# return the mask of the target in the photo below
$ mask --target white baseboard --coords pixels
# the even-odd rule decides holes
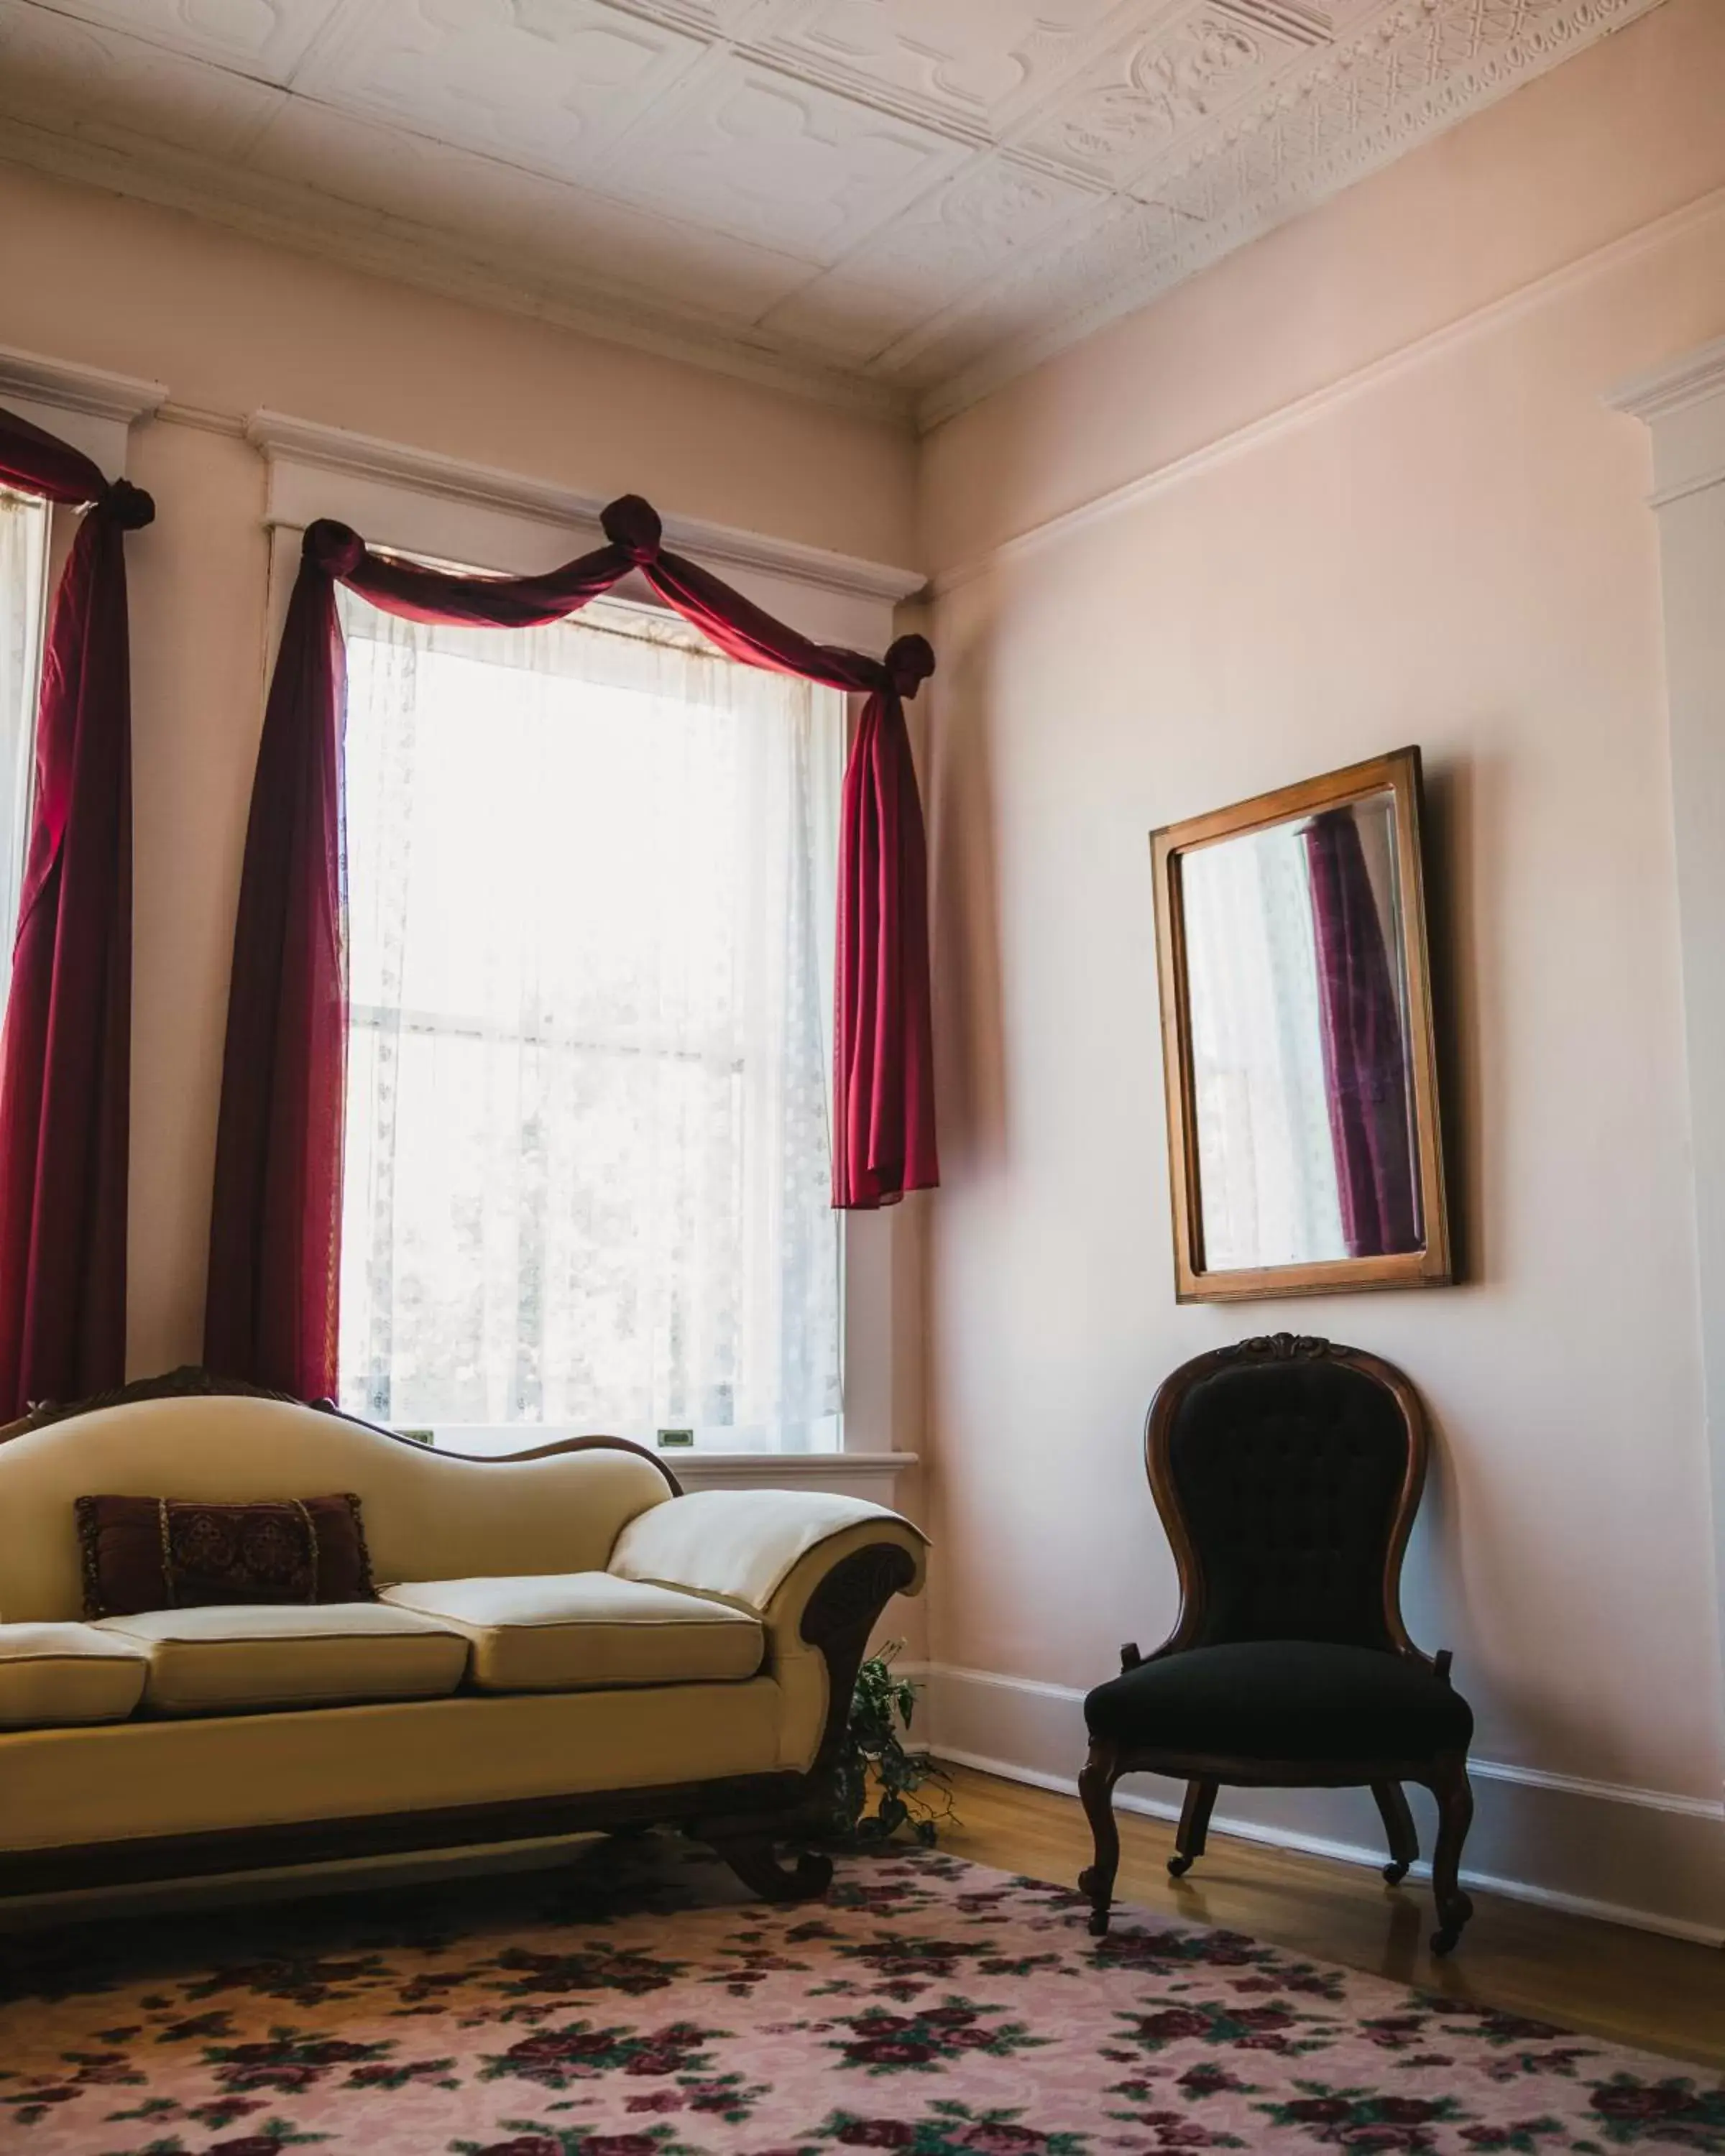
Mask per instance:
[[[1725,1804],[1707,1799],[1615,1784],[1476,1758],[1470,1762],[1477,1806],[1464,1881],[1471,1887],[1550,1908],[1717,1947],[1725,1945]],[[1084,1757],[1083,1694],[1073,1687],[933,1664],[915,1673],[927,1689],[917,1732],[940,1758],[1065,1795],[1076,1794],[1076,1764]],[[1216,1830],[1261,1843],[1378,1868],[1386,1861],[1374,1805],[1366,1791],[1266,1791],[1227,1790],[1214,1822]],[[1122,1809],[1176,1820],[1179,1817],[1178,1786],[1142,1775],[1116,1794]],[[1422,1845],[1430,1848],[1432,1818],[1420,1817]],[[1409,1792],[1418,1815],[1426,1810],[1424,1792]]]

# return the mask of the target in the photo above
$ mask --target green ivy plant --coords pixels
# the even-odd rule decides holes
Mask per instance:
[[[919,1688],[911,1679],[896,1674],[892,1666],[904,1644],[895,1640],[865,1659],[858,1671],[845,1743],[834,1773],[833,1837],[844,1846],[865,1848],[884,1845],[906,1828],[924,1846],[936,1845],[941,1825],[955,1816],[945,1772],[927,1752],[906,1748]]]

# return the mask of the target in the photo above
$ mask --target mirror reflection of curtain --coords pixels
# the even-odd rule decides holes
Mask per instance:
[[[1322,1038],[1342,1222],[1348,1255],[1358,1257],[1416,1250],[1421,1245],[1410,1115],[1404,1009],[1358,819],[1372,803],[1322,812],[1304,829],[1321,988]]]
[[[342,597],[350,656],[347,752],[351,996],[341,1358],[344,1406],[409,1423],[548,1422],[641,1435],[662,1424],[696,1424],[795,1450],[833,1442],[839,1403],[841,1228],[829,1203],[831,966],[844,711],[838,693],[725,660],[683,624],[600,603],[575,621],[497,634],[410,622]]]
[[[40,647],[49,511],[46,503],[0,490],[0,1002],[3,1002],[17,921],[30,802],[38,664]]]
[[[1186,936],[1204,1268],[1212,1271],[1342,1257],[1347,1254],[1337,1201],[1318,998],[1314,920],[1305,855],[1290,825],[1194,850],[1183,856],[1180,872]]]

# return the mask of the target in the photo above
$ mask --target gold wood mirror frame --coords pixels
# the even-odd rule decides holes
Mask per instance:
[[[1445,1284],[1453,1278],[1444,1176],[1422,868],[1420,752],[1411,747],[1152,833],[1177,1296],[1180,1301],[1245,1299]]]

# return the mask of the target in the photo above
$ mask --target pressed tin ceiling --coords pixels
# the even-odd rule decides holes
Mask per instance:
[[[86,179],[433,286],[526,310],[715,366],[935,421],[1658,3],[1658,0],[0,0],[0,157]]]

